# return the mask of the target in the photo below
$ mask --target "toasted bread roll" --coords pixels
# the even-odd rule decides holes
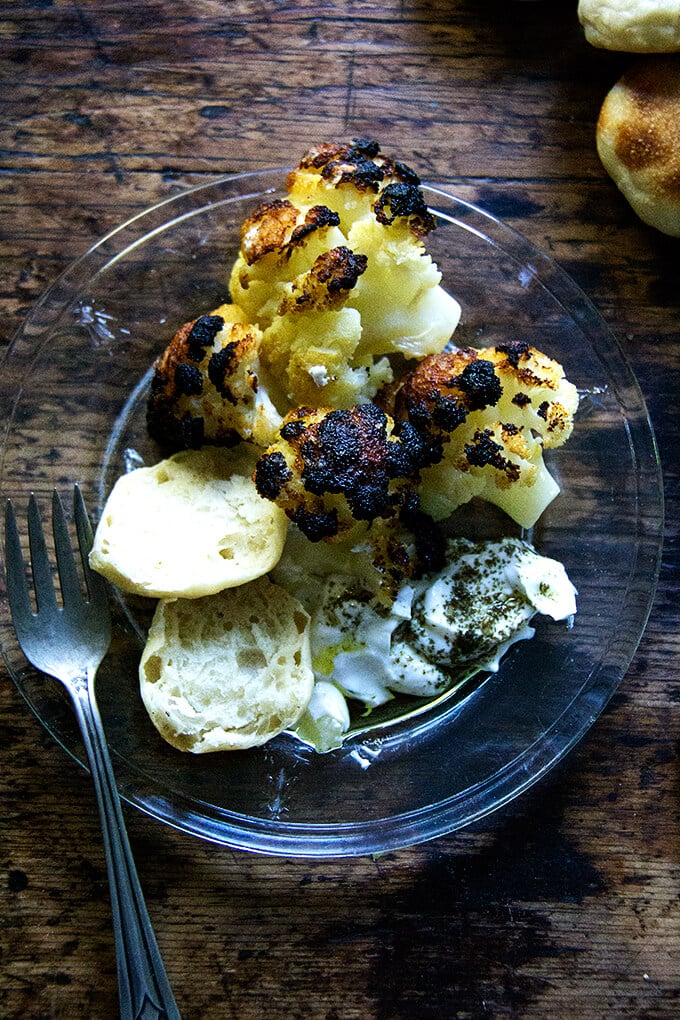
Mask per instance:
[[[310,700],[314,683],[308,633],[309,617],[299,602],[284,589],[263,577],[245,586],[197,600],[159,601],[139,668],[141,695],[151,719],[163,738],[178,749],[195,753],[241,749],[260,745],[296,723]]]
[[[234,450],[207,446],[198,451],[183,451],[149,468],[140,468],[119,478],[110,494],[98,525],[90,558],[91,567],[127,593],[159,598],[196,598],[242,584],[268,572],[279,560],[285,539],[287,520],[282,509],[259,496],[251,477],[256,461],[256,451],[244,444]]]
[[[639,217],[646,223],[671,236],[680,236],[680,55],[642,58],[616,83],[605,98],[597,124],[597,150],[604,167]]]
[[[578,7],[578,17],[583,26],[587,41],[595,47],[624,52],[657,53],[680,51],[680,6],[677,0],[580,0]]]

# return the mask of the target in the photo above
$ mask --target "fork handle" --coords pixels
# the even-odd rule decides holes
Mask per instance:
[[[71,688],[74,707],[81,730],[94,783],[101,821],[111,895],[114,936],[116,951],[121,1020],[181,1020],[163,964],[148,914],[129,843],[100,715],[94,695],[94,674],[80,678]]]

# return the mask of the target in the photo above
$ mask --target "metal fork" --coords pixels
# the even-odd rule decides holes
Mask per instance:
[[[179,1020],[179,1015],[154,936],[133,860],[94,690],[95,674],[108,649],[111,638],[111,622],[104,579],[90,570],[87,556],[92,544],[92,530],[79,486],[74,487],[74,516],[88,597],[84,599],[62,504],[55,489],[52,502],[52,522],[62,604],[58,603],[36,497],[30,496],[28,515],[30,555],[37,612],[33,611],[14,510],[8,499],[6,509],[6,563],[8,600],[18,641],[28,661],[39,670],[61,681],[70,695],[81,730],[96,791],[102,827],[111,894],[121,1019],[126,1020]]]

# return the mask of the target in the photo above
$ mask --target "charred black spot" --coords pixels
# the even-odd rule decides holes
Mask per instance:
[[[211,346],[216,336],[224,325],[224,320],[219,316],[205,315],[196,320],[187,338],[187,354],[194,361],[201,361],[207,347]]]
[[[311,167],[321,172],[321,177],[336,187],[346,183],[353,185],[358,191],[371,191],[378,193],[382,182],[390,178],[408,186],[417,186],[420,182],[416,173],[403,163],[380,155],[380,146],[376,141],[366,138],[358,138],[349,143],[330,143],[311,150],[303,158],[300,164],[300,168]]]
[[[254,480],[259,495],[272,501],[276,500],[284,486],[292,478],[292,473],[280,451],[275,451],[271,453],[265,453],[258,461],[255,469]]]
[[[318,227],[333,226],[338,226],[340,223],[340,218],[338,213],[326,206],[320,205],[312,207],[306,218],[313,219],[314,224]]]
[[[383,514],[388,505],[388,480],[385,476],[376,484],[374,479],[369,479],[363,484],[359,483],[353,486],[351,490],[345,494],[353,516],[358,520],[370,521]]]
[[[502,423],[502,429],[505,435],[512,436],[517,435],[521,433],[521,428],[513,422]]]
[[[343,290],[351,290],[356,284],[358,277],[365,272],[368,264],[367,256],[355,253],[346,246],[338,246],[319,258],[315,263],[314,268],[320,281],[326,285],[329,293],[337,293]]]
[[[355,409],[356,416],[349,411],[340,410],[332,411],[322,420],[314,431],[309,430],[301,446],[301,451],[305,464],[302,474],[307,490],[318,495],[328,492],[341,492],[347,483],[353,481],[349,472],[354,473],[359,467],[358,463],[362,450],[362,435],[358,424],[360,420],[369,418],[368,411],[361,406]],[[377,415],[370,414],[376,425],[386,435],[386,415],[376,408]]]
[[[494,348],[497,352],[505,354],[512,367],[516,369],[521,358],[526,357],[530,350],[530,344],[525,341],[511,341],[499,344]]]
[[[330,411],[315,429],[309,429],[301,445],[301,452],[304,463],[302,478],[306,488],[311,494],[340,493],[345,495],[352,515],[359,520],[371,520],[383,513],[388,506],[388,485],[391,476],[387,436],[387,415],[375,405],[370,403],[345,410]]]
[[[492,439],[492,434],[490,430],[484,430],[475,432],[473,443],[465,444],[464,450],[469,465],[480,467],[491,466],[499,470],[505,471],[509,468],[516,468],[516,465],[511,465],[503,456],[503,447]]]
[[[150,437],[160,444],[163,448],[171,450],[188,449],[198,449],[203,445],[204,437],[204,419],[200,416],[194,416],[187,412],[182,418],[178,418],[173,411],[173,406],[162,399],[155,401],[151,399],[147,407],[147,429]]]
[[[380,144],[371,138],[360,138],[352,139],[351,146],[349,151],[366,157],[372,159],[380,153]]]
[[[422,399],[417,400],[411,397],[404,401],[404,409],[410,422],[419,430],[425,431],[430,428],[431,421],[430,410],[426,401]]]
[[[349,160],[334,160],[326,164],[322,171],[322,178],[331,180],[338,184],[351,183],[359,190],[377,190],[385,175],[384,170],[371,160],[363,157],[359,154],[352,154]]]
[[[433,408],[432,417],[434,424],[448,432],[452,432],[467,419],[468,410],[454,397],[441,396],[437,399]]]
[[[418,186],[421,183],[419,175],[403,162],[396,160],[392,162],[392,168],[395,176],[398,176],[400,180],[407,184]]]
[[[306,428],[304,421],[300,420],[287,422],[280,428],[280,436],[287,441],[291,441],[301,436],[305,432]]]
[[[175,387],[178,394],[183,394],[187,396],[200,395],[203,389],[203,374],[198,366],[189,364],[185,362],[181,362],[176,365],[174,378],[175,382]]]
[[[228,396],[228,390],[225,382],[226,376],[233,371],[235,360],[235,353],[237,345],[235,342],[230,342],[221,350],[213,353],[210,358],[208,364],[208,376],[215,389],[223,396]]]
[[[543,401],[540,405],[536,412],[538,416],[542,418],[543,420],[547,420],[550,405],[549,401]]]
[[[512,399],[512,403],[521,408],[526,406],[531,403],[531,398],[525,393],[521,392],[514,395]]]
[[[497,403],[502,393],[502,387],[500,381],[495,372],[494,364],[481,358],[475,360],[468,364],[457,379],[458,385],[468,397],[470,410],[477,410]]]
[[[305,221],[294,229],[291,235],[291,245],[296,245],[311,233],[318,229],[330,226],[338,226],[340,223],[339,215],[328,207],[322,205],[318,205],[311,208],[305,216]]]
[[[391,476],[395,478],[406,478],[415,477],[420,469],[438,462],[443,454],[443,448],[440,440],[428,432],[420,432],[410,421],[395,422],[394,433],[400,440],[399,444],[391,443],[388,448]]]
[[[287,515],[311,542],[317,542],[337,535],[339,529],[336,510],[315,513],[300,507]]]
[[[383,191],[373,206],[376,218],[381,224],[390,225],[399,217],[415,217],[422,225],[422,232],[426,232],[434,228],[435,221],[428,209],[421,191],[417,184],[403,183],[390,183]]]

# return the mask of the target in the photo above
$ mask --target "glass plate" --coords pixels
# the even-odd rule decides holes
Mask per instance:
[[[549,463],[562,488],[531,536],[540,552],[563,560],[580,594],[574,629],[539,620],[535,639],[513,647],[499,670],[466,692],[406,722],[351,740],[339,750],[321,756],[284,734],[261,749],[197,756],[180,753],[164,743],[148,720],[137,689],[137,666],[149,608],[130,599],[115,602],[116,637],[98,676],[98,694],[121,794],[126,800],[164,822],[222,845],[287,856],[322,857],[386,851],[448,833],[488,814],[540,779],[587,732],[623,677],[644,629],[655,590],[662,532],[662,489],[655,443],[642,396],[614,338],[582,292],[550,259],[492,216],[438,187],[425,187],[425,196],[439,223],[427,243],[443,274],[443,284],[462,302],[463,314],[455,342],[479,347],[524,338],[561,362],[583,396],[573,437]],[[276,194],[285,170],[231,176],[172,197],[118,227],[73,264],[38,303],[6,352],[0,376],[4,417],[0,451],[0,485],[3,496],[12,498],[22,521],[30,490],[46,509],[54,486],[68,499],[77,481],[96,517],[114,481],[128,464],[155,457],[144,431],[144,406],[152,362],[180,324],[220,305],[227,295],[228,269],[238,249],[240,222],[263,197]],[[45,728],[80,763],[84,756],[71,710],[59,683],[36,675],[18,650],[4,596],[0,621],[3,658],[17,686]],[[498,535],[516,531],[503,515],[468,506],[462,516],[466,529]]]

